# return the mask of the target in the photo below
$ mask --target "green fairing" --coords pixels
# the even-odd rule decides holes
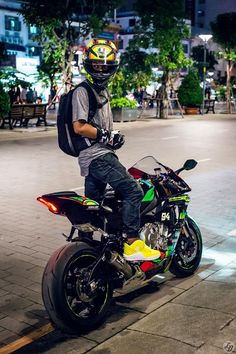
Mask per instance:
[[[143,198],[142,201],[143,202],[150,202],[154,199],[155,195],[154,191],[154,187],[151,187],[146,193]]]
[[[89,199],[90,198],[85,199],[81,197],[71,197],[71,199],[77,200],[81,202],[86,205],[99,205],[96,201]]]
[[[78,200],[82,202],[84,200],[80,197],[71,197],[71,199]]]
[[[183,218],[184,220],[187,214],[185,211],[182,211],[180,214],[179,219],[183,220]]]
[[[174,249],[173,245],[169,246],[168,245],[168,249],[166,253],[167,256],[172,256],[174,251]]]
[[[184,196],[172,197],[168,199],[170,203],[171,202],[174,202],[183,200],[184,201],[188,203],[190,201],[190,197],[187,195],[182,195]]]

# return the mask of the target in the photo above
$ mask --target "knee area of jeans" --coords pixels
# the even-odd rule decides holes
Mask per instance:
[[[137,196],[140,200],[141,201],[143,199],[144,195],[144,193],[142,189],[138,189],[137,192]]]
[[[140,185],[136,183],[133,189],[137,192],[136,193],[140,198],[141,200],[143,198],[144,194],[143,190]]]
[[[127,197],[128,196],[130,200],[134,201],[142,203],[141,202],[142,200],[144,195],[143,190],[138,186],[134,186],[130,192],[131,193],[127,193]]]

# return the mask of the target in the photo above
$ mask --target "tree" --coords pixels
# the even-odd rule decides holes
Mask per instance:
[[[179,101],[182,106],[189,107],[196,107],[200,106],[203,100],[202,90],[200,86],[200,82],[199,77],[196,71],[194,70],[190,70],[190,71],[184,78],[180,86],[178,91],[178,95]]]
[[[1,118],[5,117],[8,113],[10,110],[10,98],[8,94],[4,91],[2,83],[0,81],[0,120],[1,122]]]
[[[170,72],[190,65],[191,61],[186,58],[184,53],[182,40],[187,38],[189,35],[189,31],[184,20],[184,0],[175,0],[171,1],[167,0],[136,0],[135,4],[135,8],[140,18],[139,28],[136,28],[138,32],[135,39],[136,45],[145,49],[156,48],[156,50],[149,55],[149,61],[152,65],[161,66],[163,70],[162,85],[160,92],[161,98],[159,116],[161,118],[165,118],[167,113],[167,86],[169,79]]]
[[[0,70],[0,81],[4,82],[4,87],[10,88],[12,86],[21,86],[25,85],[26,87],[30,85],[30,82],[27,82],[27,77],[24,73],[20,72],[14,68],[10,67],[2,67]],[[19,74],[21,77],[21,79],[18,78]]]
[[[124,78],[124,91],[128,91],[133,89],[137,89],[139,87],[146,87],[150,81],[152,77],[152,71],[151,64],[149,60],[149,55],[145,51],[134,49],[132,46],[127,48],[126,52],[121,55],[121,70],[123,74]]]
[[[4,42],[0,42],[0,60],[3,59],[5,59],[7,57],[7,53],[6,46]]]
[[[192,54],[191,56],[194,62],[194,66],[198,69],[199,75],[200,76],[203,78],[203,68],[205,64],[204,61],[204,47],[203,45],[199,45],[192,48]],[[218,62],[215,57],[214,52],[210,51],[207,48],[206,51],[206,61],[208,70],[211,69],[213,70],[214,69],[214,65],[218,64]]]
[[[64,83],[71,82],[72,74],[72,67],[71,63],[75,53],[88,35],[91,32],[95,34],[99,33],[106,23],[106,17],[113,8],[118,5],[119,0],[95,0],[91,1],[87,0],[82,1],[78,0],[25,0],[22,5],[21,13],[28,24],[35,25],[39,30],[39,34],[35,37],[43,48],[44,62],[50,62],[52,51],[57,58],[58,71],[62,70]]]
[[[226,13],[218,15],[215,21],[211,23],[211,27],[214,41],[220,45],[222,49],[218,56],[226,60],[227,66],[226,73],[227,71],[226,86],[227,113],[231,113],[231,85],[230,81],[231,77],[231,71],[236,60],[236,12]]]
[[[41,64],[37,67],[38,73],[38,79],[44,83],[45,87],[50,87],[50,90],[52,90],[54,85],[55,87],[56,85],[56,78],[58,73],[59,75],[59,68],[62,67],[61,63],[54,60],[53,52],[52,51],[52,56],[47,57],[47,59],[46,61],[43,57]]]

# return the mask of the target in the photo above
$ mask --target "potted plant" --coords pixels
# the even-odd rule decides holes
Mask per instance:
[[[124,76],[121,70],[116,73],[116,74],[114,78],[111,82],[109,86],[109,90],[111,94],[111,98],[112,97],[110,102],[112,110],[113,116],[113,121],[118,122],[129,121],[133,121],[137,119],[138,115],[137,101],[134,98],[133,100],[126,97],[125,96],[127,90],[126,83]]]
[[[116,122],[128,121],[132,121],[136,120],[138,115],[137,104],[136,100],[132,100],[127,98],[128,97],[122,97],[120,98],[112,98],[110,102],[113,114],[113,120]]]
[[[4,91],[2,83],[0,81],[0,126],[1,128],[4,124],[4,120],[3,118],[7,116],[10,110],[10,99],[8,94]]]
[[[199,111],[199,107],[201,106],[203,99],[203,95],[202,90],[200,85],[200,81],[197,75],[197,72],[192,70],[186,75],[181,84],[178,91],[178,99],[180,103],[184,108],[185,110],[185,114],[197,114]]]

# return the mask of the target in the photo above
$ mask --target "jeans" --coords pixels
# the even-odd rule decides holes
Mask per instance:
[[[85,196],[94,200],[101,201],[107,183],[116,191],[120,194],[123,201],[122,212],[122,216],[124,231],[128,237],[137,237],[140,225],[140,207],[143,196],[143,192],[142,189],[134,179],[126,170],[115,155],[110,152],[99,157],[92,161],[89,167],[89,175],[85,179]]]

